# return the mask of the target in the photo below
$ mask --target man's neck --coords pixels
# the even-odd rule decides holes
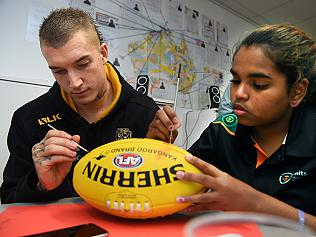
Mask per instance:
[[[110,106],[114,99],[114,93],[112,85],[110,81],[106,80],[107,85],[105,86],[105,90],[103,95],[102,97],[97,99],[94,102],[87,105],[83,105],[77,106],[78,113],[90,123],[92,123],[96,121],[106,109]]]

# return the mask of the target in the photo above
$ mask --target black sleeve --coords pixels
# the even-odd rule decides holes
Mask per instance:
[[[213,124],[210,124],[203,132],[197,141],[190,147],[188,151],[193,155],[203,160],[213,164],[216,158],[217,154],[217,149],[216,138],[213,126]]]
[[[32,154],[31,150],[33,145],[38,142],[44,137],[40,130],[38,128],[36,137],[32,134],[36,134],[29,125],[23,122],[23,116],[19,113],[15,112],[12,118],[7,140],[9,152],[10,153],[9,158],[4,170],[3,177],[3,182],[1,186],[1,203],[27,202],[50,201],[65,197],[71,195],[72,189],[71,183],[67,180],[55,190],[46,192],[37,190],[36,187],[38,180],[32,158]]]
[[[125,121],[129,124],[133,124],[134,130],[136,133],[132,135],[134,136],[133,137],[141,138],[145,138],[150,124],[153,120],[156,113],[159,109],[158,105],[157,105],[153,99],[145,95],[140,94],[138,95],[139,92],[134,92],[137,94],[130,98],[130,99],[127,106],[126,105],[125,114],[125,118],[129,117],[128,118],[128,121]]]

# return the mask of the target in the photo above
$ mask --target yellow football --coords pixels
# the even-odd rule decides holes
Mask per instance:
[[[77,164],[74,169],[73,180],[74,187],[77,193],[89,204],[107,213],[121,217],[132,218],[139,218],[143,219],[168,215],[180,211],[191,204],[185,203],[176,203],[176,197],[191,195],[205,191],[205,187],[196,183],[178,180],[176,177],[176,172],[182,170],[193,173],[200,173],[202,172],[186,161],[184,157],[188,152],[174,145],[157,140],[147,139],[133,139],[135,138],[116,141],[101,146],[95,149],[83,157]]]

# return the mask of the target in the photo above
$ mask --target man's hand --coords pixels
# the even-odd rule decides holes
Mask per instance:
[[[56,188],[63,182],[69,171],[71,167],[72,163],[76,158],[76,154],[77,146],[72,140],[79,143],[80,139],[79,135],[72,136],[67,133],[63,131],[55,130],[49,130],[46,135],[42,141],[34,145],[32,149],[32,156],[39,182],[41,187],[46,190],[51,190]]]
[[[149,138],[161,140],[166,142],[170,142],[170,133],[171,135],[171,142],[172,144],[175,140],[178,134],[177,130],[181,125],[177,116],[174,110],[169,106],[165,106],[161,109],[157,111],[153,120],[149,126],[148,131],[146,137]]]

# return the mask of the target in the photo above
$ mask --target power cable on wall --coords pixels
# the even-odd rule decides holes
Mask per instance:
[[[44,84],[36,83],[28,82],[15,80],[11,79],[8,79],[0,78],[0,81],[14,83],[28,85],[33,85],[38,86],[51,88],[53,86]]]
[[[188,140],[189,138],[192,134],[199,120],[201,113],[203,110],[207,110],[208,109],[207,105],[206,107],[199,110],[197,118],[189,134],[188,133],[187,122],[188,118],[188,114],[191,112],[193,112],[193,110],[187,111],[186,113],[185,120],[185,124],[184,128],[185,132],[185,140],[182,145],[183,148],[184,146],[187,151],[188,147]]]

